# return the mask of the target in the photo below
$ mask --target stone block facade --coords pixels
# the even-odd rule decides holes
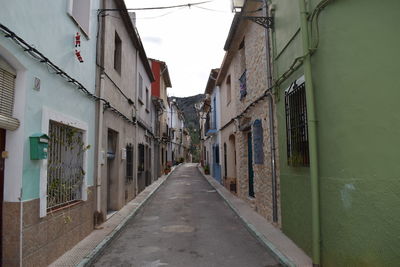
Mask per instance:
[[[232,101],[234,101],[235,112],[231,112],[233,118],[225,118],[223,124],[232,119],[231,123],[221,130],[221,144],[227,143],[227,151],[230,155],[234,150],[236,157],[235,161],[236,169],[235,176],[237,183],[237,196],[246,201],[260,214],[277,227],[281,226],[280,210],[279,179],[279,166],[277,150],[272,151],[270,124],[270,104],[274,110],[273,96],[261,98],[269,86],[267,70],[268,66],[268,56],[267,45],[268,35],[265,29],[249,20],[241,19],[235,23],[235,18],[225,47],[227,54],[221,68],[221,74],[219,78],[222,98],[226,95],[225,88],[231,88]],[[260,120],[262,129],[262,143],[256,144],[257,149],[262,146],[263,160],[261,164],[254,164],[254,153],[255,149],[253,125],[256,120]],[[250,190],[249,177],[249,142],[248,133],[252,134],[252,152],[253,186],[254,190]],[[258,10],[262,7],[262,3],[247,1],[243,12],[250,10]],[[241,98],[241,91],[243,87],[239,79],[245,71],[246,75],[246,95]],[[276,182],[274,187],[272,180],[272,155],[275,151],[275,171]],[[274,127],[274,143],[277,144],[277,128],[275,115],[271,114]],[[273,201],[275,197],[276,202],[277,218],[273,219]],[[229,109],[229,103],[224,104],[222,99],[221,113],[224,113],[224,109]],[[225,180],[232,180],[232,171],[228,170]],[[251,14],[253,16],[263,16],[262,10]],[[227,75],[231,75],[229,87],[225,82]],[[233,162],[227,154],[228,168]],[[229,190],[229,182],[225,185]],[[235,148],[229,148],[233,144]],[[222,155],[226,152],[222,149]],[[234,137],[234,143],[231,142]]]

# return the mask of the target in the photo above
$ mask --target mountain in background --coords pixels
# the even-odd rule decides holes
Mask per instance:
[[[204,94],[199,94],[194,96],[184,97],[176,97],[172,96],[171,99],[176,99],[176,103],[183,112],[185,117],[185,125],[189,130],[192,139],[192,143],[191,152],[193,156],[193,162],[199,162],[199,152],[198,145],[200,144],[199,133],[199,119],[197,113],[195,109],[195,104],[201,102],[204,98]]]

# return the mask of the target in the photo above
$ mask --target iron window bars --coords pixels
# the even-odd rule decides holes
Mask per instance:
[[[133,180],[133,146],[130,144],[129,143],[126,147],[126,183],[131,183]]]
[[[295,81],[285,93],[286,128],[287,138],[287,155],[288,165],[295,166],[309,166],[309,154],[308,133],[307,116],[306,97],[305,84],[304,81],[298,86]]]
[[[245,70],[239,79],[240,85],[240,100],[242,100],[247,94],[246,76],[246,70]]]
[[[53,210],[77,201],[82,199],[81,192],[85,173],[83,169],[84,155],[85,147],[83,141],[83,132],[77,129],[54,121],[50,121],[49,126],[49,146],[47,174],[47,210]]]

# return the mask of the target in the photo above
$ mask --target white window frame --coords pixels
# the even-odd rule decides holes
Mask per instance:
[[[81,0],[68,0],[67,7],[67,12],[68,14],[74,21],[79,27],[84,34],[85,34],[88,39],[90,35],[91,21],[91,14],[92,0],[87,0],[90,2],[89,4],[88,19],[88,24],[87,29],[84,28],[79,21],[79,19],[74,16],[73,13],[73,7],[74,1],[83,1]]]
[[[46,107],[43,107],[42,112],[42,133],[49,134],[49,126],[50,120],[70,126],[78,129],[82,131],[83,136],[84,146],[88,146],[88,123],[84,122]],[[40,218],[47,216],[47,170],[48,160],[44,159],[41,164],[40,171]],[[85,151],[83,158],[83,165],[84,173],[81,196],[83,201],[87,201],[87,151]]]

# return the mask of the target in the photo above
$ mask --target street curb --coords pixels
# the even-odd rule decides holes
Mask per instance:
[[[115,227],[113,231],[102,240],[92,251],[92,252],[85,256],[81,262],[76,266],[79,267],[91,266],[97,258],[117,236],[124,228],[129,220],[133,218],[143,207],[165,182],[168,178],[177,168],[181,166],[181,163],[175,167],[168,173],[163,181],[147,195],[145,199],[127,216]]]
[[[240,214],[236,208],[234,206],[220,191],[220,189],[215,186],[203,172],[198,164],[197,167],[200,172],[206,180],[218,193],[228,206],[243,222],[245,226],[249,231],[251,233],[256,237],[256,239],[266,247],[280,263],[284,265],[284,266],[295,267],[296,265],[277,249],[276,246],[269,241],[250,223],[242,216]]]

